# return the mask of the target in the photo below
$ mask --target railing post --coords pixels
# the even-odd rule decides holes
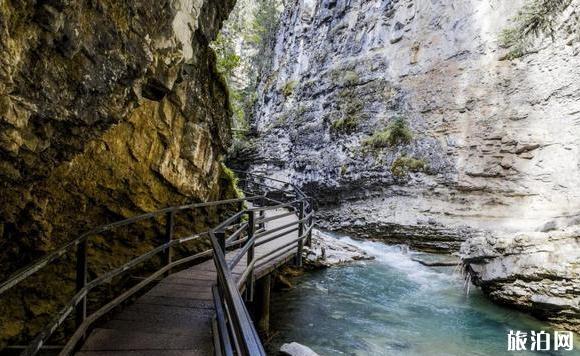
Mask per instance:
[[[85,238],[77,245],[76,258],[76,291],[78,292],[83,289],[86,285],[87,281],[87,272],[88,268],[87,263],[87,238]],[[77,328],[83,323],[86,317],[87,303],[87,296],[85,295],[78,304],[76,308],[76,324]]]
[[[259,216],[262,221],[265,218],[265,211],[266,210],[262,209],[259,212]],[[266,201],[264,196],[262,196],[260,200],[260,207],[263,208],[265,207],[265,201]],[[266,223],[262,222],[259,225],[259,229],[265,229],[265,224]]]
[[[252,301],[254,294],[254,272],[252,267],[252,271],[249,273],[247,282],[246,283],[246,289],[245,293],[246,301]],[[248,231],[247,229],[248,236],[248,241],[251,241],[253,239],[255,232],[255,210],[248,210]],[[247,265],[251,265],[253,258],[254,260],[255,241],[252,241],[248,250],[247,255]]]
[[[307,245],[308,247],[312,247],[312,236],[313,218],[313,214],[312,214],[314,207],[313,209],[313,204],[312,199],[309,199],[309,209],[308,214],[310,214],[310,216],[308,220],[308,226],[309,230],[307,240]]]
[[[225,257],[226,251],[226,243],[225,232],[223,231],[215,231],[215,235],[217,240],[224,255]]]
[[[304,218],[304,201],[302,200],[298,202],[298,216],[300,221],[299,223],[298,232],[298,236],[301,237],[304,233],[304,222],[302,221]],[[296,266],[302,266],[302,253],[304,242],[303,238],[298,239],[298,248],[296,256],[295,261]]]
[[[173,240],[174,228],[174,216],[175,212],[171,211],[166,214],[166,229],[165,234],[164,243],[169,243]],[[165,251],[163,261],[163,265],[169,265],[172,261],[172,249],[170,245]]]
[[[240,212],[244,210],[244,202],[242,201],[241,200],[238,204],[238,211],[236,212]],[[241,216],[237,219],[236,223],[238,224],[241,224],[242,220],[242,215],[240,215]]]

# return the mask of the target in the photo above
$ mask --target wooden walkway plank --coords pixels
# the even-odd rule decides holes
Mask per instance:
[[[154,356],[206,356],[213,355],[213,342],[211,328],[211,322],[214,316],[214,307],[210,288],[216,281],[216,270],[213,259],[166,277],[129,307],[116,315],[110,320],[90,334],[77,356]],[[298,237],[297,231],[256,247],[255,252],[256,257],[264,256],[279,250],[281,246]],[[272,261],[257,264],[255,274],[258,278],[269,273],[280,265],[292,259],[296,252],[294,249]],[[299,220],[293,215],[266,223],[266,230],[271,229]],[[239,279],[245,268],[247,259],[244,257],[233,270],[233,275]],[[266,217],[282,214],[285,210],[266,211]],[[235,249],[226,255],[226,260],[231,261],[237,253]],[[272,234],[278,234],[284,231],[292,230],[294,226]]]

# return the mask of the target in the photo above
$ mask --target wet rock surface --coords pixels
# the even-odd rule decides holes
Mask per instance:
[[[463,261],[473,281],[477,285],[496,302],[525,310],[566,330],[580,331],[580,229],[576,227],[556,231],[521,233],[514,235],[490,234],[471,239],[464,244],[461,251]]]

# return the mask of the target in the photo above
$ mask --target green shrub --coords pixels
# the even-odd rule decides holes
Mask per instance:
[[[513,28],[509,28],[503,30],[500,35],[499,40],[499,45],[504,48],[510,48],[509,52],[505,55],[505,59],[511,60],[517,58],[522,57],[525,53],[528,44],[523,41],[519,36],[517,30]]]
[[[511,49],[504,58],[511,59],[521,57],[525,54],[531,43],[531,39],[542,34],[547,34],[554,38],[555,28],[557,18],[570,4],[572,0],[530,0],[518,13],[516,17],[514,26],[503,30],[498,38],[500,46]]]
[[[340,119],[332,123],[331,127],[333,131],[340,133],[348,133],[354,131],[358,126],[358,120],[356,116],[348,116]]]
[[[297,83],[296,81],[287,81],[283,86],[281,90],[283,95],[286,97],[288,97],[292,95],[294,91],[294,89]]]
[[[376,132],[370,137],[363,142],[363,145],[377,149],[389,146],[393,146],[410,143],[413,137],[412,133],[405,118],[401,117],[396,117],[385,129]]]
[[[240,66],[241,62],[241,57],[236,54],[232,38],[224,36],[220,33],[217,37],[215,41],[211,43],[212,48],[215,50],[217,59],[217,63],[216,63],[218,71],[224,75],[227,79],[231,78],[235,69]]]
[[[427,167],[425,161],[421,159],[416,159],[411,157],[405,156],[401,156],[394,161],[391,167],[391,171],[395,177],[404,177],[410,172],[421,172],[425,171]]]

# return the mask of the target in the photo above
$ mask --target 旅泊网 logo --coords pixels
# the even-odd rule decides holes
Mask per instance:
[[[574,336],[572,332],[568,331],[555,331],[551,334],[545,331],[534,331],[526,332],[510,330],[508,334],[508,351],[523,351],[527,350],[534,351],[572,351],[574,348],[574,344],[573,340]]]

